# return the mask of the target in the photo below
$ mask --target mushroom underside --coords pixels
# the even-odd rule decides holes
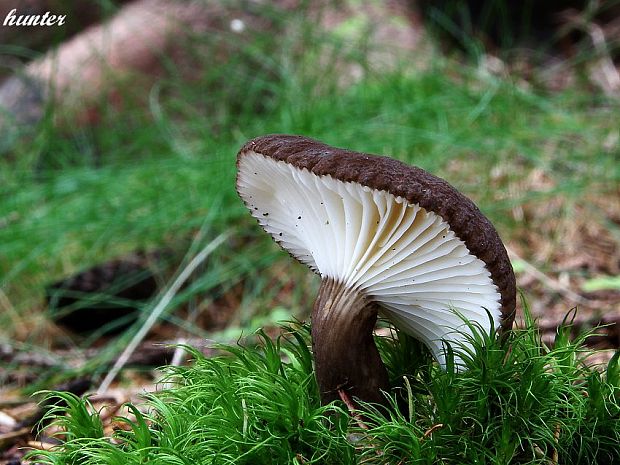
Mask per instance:
[[[346,287],[360,292],[397,326],[426,344],[440,364],[445,364],[444,340],[464,343],[471,330],[463,319],[486,330],[499,326],[501,315],[500,294],[484,262],[470,253],[466,245],[440,216],[389,192],[373,189],[354,182],[344,182],[329,176],[319,176],[305,169],[250,151],[239,158],[238,191],[252,214],[272,237],[293,256],[319,274],[323,280],[331,279]]]

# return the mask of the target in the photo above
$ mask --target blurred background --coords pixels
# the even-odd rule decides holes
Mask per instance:
[[[96,390],[124,349],[134,344],[111,386],[121,402],[157,382],[156,366],[185,360],[170,344],[186,342],[207,352],[214,342],[233,342],[263,326],[276,333],[275,321],[308,318],[319,280],[273,244],[250,217],[235,193],[235,156],[247,139],[267,133],[301,134],[353,150],[393,156],[438,174],[474,200],[495,224],[508,249],[526,304],[538,319],[544,341],[551,341],[556,327],[571,309],[575,332],[606,324],[589,342],[595,351],[591,363],[607,360],[620,343],[620,1],[395,0],[377,1],[164,1],[0,0],[0,129],[0,412],[22,421],[38,414],[30,394],[41,389]],[[46,13],[67,16],[61,26],[22,25]],[[0,458],[15,453],[17,441],[0,441]]]

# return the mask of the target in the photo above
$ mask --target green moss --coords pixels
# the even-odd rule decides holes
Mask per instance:
[[[223,346],[228,355],[208,359],[193,349],[194,363],[187,367],[167,367],[167,380],[173,387],[146,396],[141,411],[131,404],[129,408],[135,419],[121,418],[131,429],[117,432],[111,437],[102,437],[101,420],[88,409],[88,402],[66,394],[48,394],[67,400],[67,407],[57,407],[47,416],[69,433],[62,444],[50,452],[35,452],[38,462],[53,464],[156,464],[171,463],[204,464],[418,464],[478,463],[513,464],[556,463],[609,464],[620,460],[620,379],[617,353],[602,374],[581,362],[585,334],[572,341],[568,340],[569,325],[559,328],[553,350],[544,345],[528,314],[528,327],[513,332],[505,342],[474,329],[470,347],[448,347],[448,360],[458,351],[467,368],[459,371],[449,361],[446,371],[436,365],[419,343],[403,334],[377,340],[394,385],[387,395],[392,408],[387,412],[370,405],[363,405],[364,425],[352,418],[340,402],[321,407],[313,370],[308,327],[295,324],[283,328],[283,334],[274,341],[260,331],[257,347]]]

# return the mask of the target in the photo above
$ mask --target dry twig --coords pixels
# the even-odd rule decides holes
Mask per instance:
[[[360,416],[357,412],[356,408],[347,392],[343,389],[338,389],[338,393],[340,398],[345,404],[351,415],[356,421],[359,427],[365,430],[369,429],[367,425],[363,422]]]
[[[560,294],[567,299],[581,305],[591,305],[595,302],[576,293],[569,288],[561,284],[558,280],[551,277],[541,271],[533,265],[521,257],[513,250],[507,247],[507,250],[511,260],[518,260],[524,268],[525,272],[529,274],[544,285]]]
[[[187,265],[164,294],[144,323],[129,343],[108,374],[101,383],[97,392],[101,393],[106,391],[119,372],[125,365],[133,353],[169,304],[180,288],[202,262],[229,236],[226,234],[221,234],[204,247]]]
[[[423,435],[422,439],[425,439],[432,435],[433,432],[443,427],[445,425],[441,423],[439,423],[434,425],[426,431]]]

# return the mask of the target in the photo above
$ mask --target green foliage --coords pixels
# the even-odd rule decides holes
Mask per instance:
[[[613,194],[620,179],[615,138],[620,107],[614,102],[578,88],[551,95],[513,81],[479,74],[476,69],[432,55],[423,72],[408,62],[389,69],[370,60],[364,37],[327,33],[301,10],[275,14],[266,8],[256,12],[265,20],[287,29],[287,35],[256,29],[243,36],[225,32],[196,34],[186,49],[197,61],[188,80],[186,71],[170,62],[153,87],[142,92],[126,89],[127,104],[121,109],[102,103],[100,125],[72,127],[54,125],[57,109],[9,156],[0,156],[0,226],[0,288],[3,295],[0,314],[0,338],[17,337],[41,352],[49,341],[44,299],[46,286],[90,266],[140,250],[173,249],[172,268],[208,215],[211,238],[235,227],[244,244],[225,244],[209,262],[206,272],[175,301],[163,317],[186,330],[198,327],[175,319],[175,311],[193,298],[212,297],[215,290],[243,282],[244,315],[235,316],[235,325],[247,328],[261,314],[255,309],[270,308],[273,302],[260,291],[266,278],[265,268],[274,264],[290,267],[287,255],[271,244],[251,220],[235,192],[235,153],[247,139],[270,132],[302,134],[350,149],[393,156],[438,174],[474,199],[506,239],[518,237],[531,217],[526,214],[523,224],[515,224],[515,213],[525,206],[525,213],[560,201],[564,217],[583,220],[581,207],[595,215],[601,208],[591,199]],[[548,241],[562,243],[561,226],[545,237]],[[544,186],[531,186],[528,180],[534,173],[545,180]],[[302,317],[308,308],[293,305],[293,314]],[[149,96],[132,106],[132,93]],[[609,220],[605,226],[616,234],[619,228]]]
[[[86,399],[82,400],[70,393],[66,392],[55,392],[47,391],[46,403],[51,405],[44,416],[43,422],[51,420],[51,423],[63,430],[67,439],[100,439],[104,437],[103,426],[99,416],[94,410],[91,403]]]
[[[70,418],[76,410],[71,407],[66,409],[67,420],[59,420],[65,428],[79,431],[66,442],[62,452],[45,454],[46,463],[84,464],[89,463],[162,463],[243,463],[252,464],[295,463],[296,457],[304,457],[305,463],[352,463],[353,450],[346,441],[347,414],[339,405],[320,406],[318,391],[312,372],[312,360],[308,345],[309,334],[306,328],[297,327],[274,341],[259,331],[260,347],[253,349],[234,346],[221,346],[231,356],[208,359],[196,350],[189,348],[196,361],[190,368],[168,367],[167,382],[174,382],[176,387],[147,397],[148,412],[147,419],[135,406],[129,406],[136,420],[120,419],[131,427],[130,431],[119,431],[114,438],[120,445],[116,446],[96,440],[100,435],[93,435],[90,442],[80,440],[91,432]],[[125,454],[122,462],[115,462],[118,449]],[[61,414],[56,408],[53,415]]]
[[[569,340],[570,321],[559,327],[553,349],[545,346],[528,312],[525,327],[498,339],[474,327],[469,346],[447,347],[448,362],[445,371],[432,361],[419,344],[403,334],[377,340],[394,385],[387,397],[392,408],[387,411],[365,403],[362,407],[364,426],[351,417],[340,402],[321,407],[313,370],[308,326],[295,324],[283,328],[283,334],[274,341],[261,331],[257,347],[221,346],[229,355],[206,359],[198,350],[189,349],[196,360],[190,367],[166,367],[170,388],[148,395],[140,409],[129,404],[131,416],[119,419],[131,428],[114,433],[113,438],[103,438],[100,423],[88,402],[63,393],[66,407],[55,407],[48,415],[67,431],[64,443],[51,452],[36,452],[41,463],[56,464],[172,463],[203,464],[443,464],[456,463],[487,464],[586,463],[590,465],[616,463],[620,458],[620,378],[617,353],[602,373],[582,363],[583,342],[591,333]]]
[[[417,64],[390,69],[371,63],[361,42],[323,32],[301,11],[266,19],[288,24],[287,35],[249,31],[250,42],[232,34],[208,32],[186,50],[200,58],[190,80],[172,64],[148,93],[149,101],[119,109],[103,106],[101,123],[91,127],[57,127],[51,116],[9,156],[0,157],[0,245],[1,337],[10,337],[20,329],[38,349],[48,339],[40,327],[43,286],[80,269],[138,249],[183,248],[208,219],[209,235],[236,227],[243,244],[226,244],[214,254],[203,274],[178,294],[164,318],[203,337],[196,325],[174,319],[173,309],[221,285],[244,284],[240,325],[254,321],[273,293],[265,268],[287,254],[276,250],[252,222],[234,192],[235,152],[248,138],[271,132],[298,133],[356,150],[390,155],[438,173],[473,198],[506,238],[519,232],[511,220],[514,207],[548,205],[550,200],[569,199],[561,214],[580,219],[576,204],[598,212],[592,199],[616,192],[619,179],[617,133],[618,103],[577,87],[551,95],[510,79],[481,75],[476,69],[433,55],[422,72]],[[263,335],[259,348],[228,347],[229,357],[206,359],[196,352],[192,367],[167,369],[175,387],[147,397],[144,411],[128,406],[133,415],[118,419],[131,428],[105,438],[100,419],[87,402],[65,394],[56,394],[60,403],[47,414],[66,430],[61,448],[42,455],[45,464],[185,463],[318,463],[327,464],[377,463],[549,463],[556,452],[560,463],[613,463],[617,458],[620,375],[617,354],[602,375],[580,364],[580,340],[570,341],[566,327],[560,330],[553,350],[543,346],[531,320],[526,326],[501,343],[476,332],[473,352],[460,354],[469,371],[439,370],[421,345],[406,336],[378,341],[390,374],[393,409],[387,418],[368,406],[369,431],[352,422],[342,405],[319,406],[306,327],[295,327],[274,343]],[[98,357],[82,369],[95,373],[108,366]],[[547,181],[539,187],[524,182],[535,172]],[[108,360],[116,354],[114,347],[102,349]],[[117,342],[124,345],[134,328]],[[351,69],[363,70],[359,80]]]
[[[345,41],[316,27],[302,12],[264,19],[290,24],[286,38],[256,29],[249,44],[233,34],[208,34],[195,36],[187,51],[199,59],[191,81],[172,64],[149,92],[148,106],[144,102],[118,110],[112,105],[103,105],[101,124],[76,128],[56,127],[51,117],[9,157],[0,157],[0,238],[3,247],[0,265],[0,285],[18,314],[39,304],[43,286],[89,265],[139,249],[151,249],[182,243],[201,226],[203,218],[216,209],[213,224],[216,234],[234,225],[248,228],[251,223],[234,191],[235,153],[246,139],[269,132],[304,134],[338,146],[396,157],[442,175],[466,194],[472,196],[505,236],[511,232],[510,210],[525,203],[544,204],[560,195],[588,203],[587,195],[608,195],[618,183],[617,147],[608,143],[617,134],[618,104],[577,88],[550,96],[506,79],[478,75],[476,69],[434,57],[426,71],[370,66],[359,42],[350,37]],[[549,189],[514,188],[533,170],[540,170],[549,180]],[[340,81],[361,66],[363,76],[344,85]],[[213,56],[220,52],[229,57],[213,66]],[[0,315],[0,323],[9,328],[14,322]]]
[[[585,292],[593,292],[601,290],[609,289],[616,290],[620,289],[620,276],[602,276],[604,277],[593,278],[588,280],[583,283],[582,288]]]

